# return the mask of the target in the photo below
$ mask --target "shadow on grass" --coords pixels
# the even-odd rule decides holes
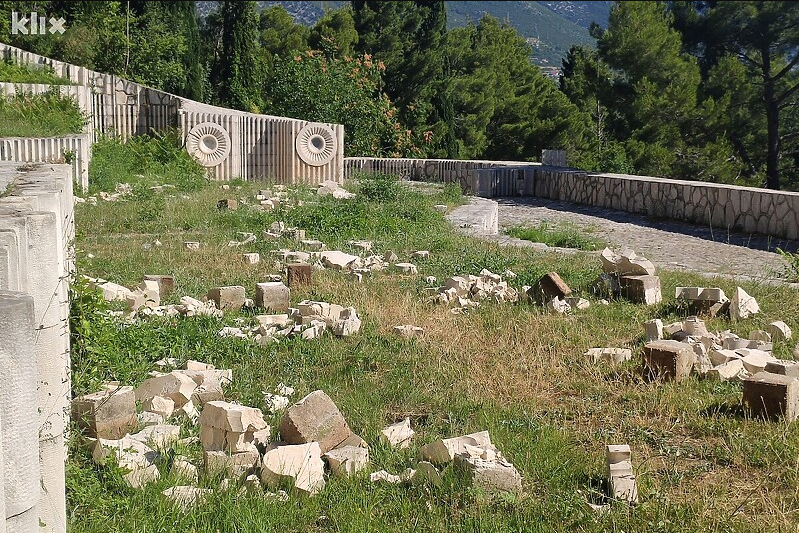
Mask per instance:
[[[738,403],[720,402],[713,403],[699,412],[703,417],[722,417],[742,421],[748,418],[746,415],[743,405]]]

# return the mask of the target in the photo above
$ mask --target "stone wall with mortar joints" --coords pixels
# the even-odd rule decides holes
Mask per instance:
[[[69,319],[68,284],[73,265],[72,244],[74,237],[73,183],[68,165],[42,163],[0,162],[0,188],[8,192],[0,201],[0,288],[33,302],[29,324],[0,329],[0,351],[5,347],[10,354],[22,354],[31,364],[23,378],[31,383],[25,389],[33,395],[29,399],[23,394],[3,394],[2,417],[9,410],[22,413],[28,408],[33,415],[25,417],[31,427],[0,426],[0,442],[6,443],[2,453],[32,452],[33,457],[3,473],[7,527],[8,531],[37,531],[66,532],[65,470],[66,452],[65,436],[70,396]],[[35,504],[25,511],[9,503],[9,483],[31,484],[35,489]],[[28,336],[25,342],[8,337],[12,330]],[[5,309],[0,302],[0,320],[9,319]],[[0,389],[5,392],[10,390],[4,382]],[[8,373],[2,373],[0,380],[8,380]]]
[[[0,58],[11,58],[20,63],[31,65],[50,65],[57,74],[91,90],[91,131],[95,140],[99,135],[110,134],[126,139],[131,136],[177,127],[181,129],[184,141],[202,135],[210,141],[214,133],[218,134],[217,139],[227,142],[224,152],[207,147],[209,153],[192,153],[203,161],[213,179],[224,181],[240,177],[246,179],[269,179],[279,183],[296,183],[317,184],[327,180],[342,181],[344,172],[344,129],[342,125],[313,123],[296,119],[243,112],[196,102],[110,75],[71,65],[0,43]],[[205,128],[202,132],[197,132],[196,127]],[[216,126],[205,127],[209,123]]]

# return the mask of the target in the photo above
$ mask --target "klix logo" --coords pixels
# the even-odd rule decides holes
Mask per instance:
[[[48,33],[53,34],[57,33],[62,34],[66,31],[64,26],[66,21],[63,17],[56,19],[52,17],[48,20],[46,16],[41,16],[36,12],[30,12],[29,18],[22,16],[17,12],[13,10],[12,15],[11,33],[14,35],[29,35],[44,35]]]

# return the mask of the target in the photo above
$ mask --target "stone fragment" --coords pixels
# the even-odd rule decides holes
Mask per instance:
[[[361,325],[361,321],[358,317],[356,311],[352,306],[341,311],[339,315],[339,319],[335,321],[331,329],[332,333],[337,336],[348,336],[353,335],[359,332]]]
[[[767,363],[765,367],[765,372],[783,375],[790,377],[799,378],[799,362],[780,360],[772,360]]]
[[[108,390],[82,396],[73,400],[71,406],[72,418],[77,421],[79,426],[86,429],[87,435],[104,439],[118,439],[135,430],[139,424],[136,414],[135,395],[132,387],[120,387],[113,390]]]
[[[230,432],[241,433],[258,431],[267,428],[268,426],[264,419],[261,410],[256,408],[220,401],[210,401],[205,405],[200,418],[200,424],[204,427],[211,427]]]
[[[370,482],[374,483],[381,482],[392,484],[398,484],[402,482],[402,478],[400,476],[392,474],[384,470],[379,470],[381,471],[374,472],[370,474]]]
[[[198,468],[193,464],[187,460],[182,458],[177,458],[172,462],[171,472],[177,477],[197,483],[199,476]]]
[[[188,511],[192,507],[202,502],[211,491],[210,489],[199,488],[193,486],[186,485],[171,487],[161,492],[166,498],[185,511]]]
[[[143,411],[142,413],[137,414],[138,425],[145,427],[157,425],[164,423],[164,418],[159,414],[147,411]]]
[[[790,340],[792,336],[792,330],[785,322],[781,321],[774,321],[766,326],[766,331],[768,331],[774,341]]]
[[[431,484],[440,487],[443,481],[440,473],[432,463],[425,461],[418,462],[411,478],[411,482],[418,485],[421,484]]]
[[[125,301],[131,296],[132,292],[128,288],[121,285],[110,282],[106,282],[95,285],[102,293],[104,301]]]
[[[409,447],[413,436],[415,433],[411,427],[410,422],[410,418],[406,417],[404,420],[390,425],[384,428],[381,432],[380,439],[394,448],[404,449]]]
[[[429,258],[430,252],[426,250],[421,250],[411,253],[410,257],[414,259],[425,259]]]
[[[662,320],[658,319],[652,319],[643,323],[646,337],[648,342],[659,340],[663,339],[663,332],[664,334],[663,324]]]
[[[622,296],[635,303],[642,303],[646,305],[653,305],[661,302],[662,298],[660,280],[659,276],[649,275],[639,275],[635,276],[629,275],[621,277],[619,281],[621,288],[621,292]]]
[[[409,263],[395,263],[394,266],[395,268],[404,274],[418,274],[418,270],[415,264]]]
[[[423,459],[430,462],[435,465],[443,464],[451,462],[456,454],[464,452],[467,445],[476,447],[489,448],[493,447],[488,431],[479,432],[449,439],[440,439],[421,447],[419,453]]]
[[[433,206],[436,211],[441,214],[445,214],[448,210],[448,206],[444,204],[437,204]]]
[[[752,330],[749,334],[749,340],[761,341],[769,344],[772,340],[771,334],[764,330]]]
[[[742,359],[732,359],[710,369],[705,375],[709,379],[720,381],[725,381],[738,379],[741,375],[746,373]]]
[[[161,416],[165,419],[167,419],[172,416],[175,408],[175,403],[171,398],[163,396],[154,396],[154,397],[143,400],[142,405],[144,411],[155,413]]]
[[[348,241],[348,244],[353,247],[361,250],[365,252],[371,251],[373,245],[372,241],[356,241],[350,240],[352,241]]]
[[[286,266],[287,274],[287,282],[290,287],[294,286],[311,284],[312,272],[311,265],[307,264],[289,264]]]
[[[730,313],[730,318],[733,320],[737,320],[749,318],[750,316],[759,312],[759,307],[755,299],[744,291],[741,287],[737,287],[730,301],[730,305],[729,309]]]
[[[321,458],[322,453],[318,441],[304,444],[278,446],[268,450],[264,453],[261,469],[261,480],[267,486],[275,487],[284,479],[289,479],[293,482],[295,489],[311,495],[316,494],[324,488],[324,463]]]
[[[345,477],[350,477],[365,469],[369,463],[369,458],[368,449],[360,447],[350,446],[334,448],[322,456],[334,476]]]
[[[689,344],[671,340],[661,340],[647,343],[643,350],[643,374],[646,379],[650,380],[659,379],[681,381],[689,376],[696,357]]]
[[[638,495],[636,478],[633,472],[631,460],[631,451],[629,445],[607,445],[606,449],[609,495],[611,498],[628,502],[632,504],[638,503]]]
[[[259,467],[261,457],[259,452],[255,446],[253,444],[245,451],[229,454],[228,452],[219,450],[208,450],[204,451],[205,470],[211,475],[215,475],[224,474],[235,479],[239,479],[253,473],[255,468]]]
[[[236,210],[238,206],[236,199],[222,199],[217,202],[217,210]]]
[[[180,433],[180,426],[164,424],[149,426],[134,434],[129,435],[131,439],[137,440],[146,444],[152,448],[164,448],[174,443],[178,440]]]
[[[573,309],[584,310],[590,308],[590,303],[587,299],[578,297],[568,297],[564,299],[568,305],[569,303],[570,308]]]
[[[155,281],[158,286],[159,294],[163,296],[171,293],[174,289],[174,277],[171,275],[144,275],[144,280]]]
[[[591,348],[583,354],[584,356],[591,357],[593,363],[597,363],[601,361],[610,364],[616,364],[630,360],[632,356],[632,352],[630,349],[616,348]]]
[[[570,305],[566,301],[556,297],[551,300],[546,302],[545,307],[549,310],[557,313],[562,314],[568,313],[571,309]]]
[[[397,262],[399,258],[398,257],[393,251],[386,251],[384,255],[384,260],[387,262],[392,263]]]
[[[411,325],[397,325],[399,326],[394,326],[392,330],[394,334],[404,338],[418,337],[422,335],[424,332],[423,328],[417,326]]]
[[[776,418],[782,416],[789,422],[796,420],[799,415],[799,379],[793,377],[765,372],[761,372],[743,380],[743,403],[751,412],[755,416],[767,418]]]
[[[325,244],[321,241],[314,239],[304,239],[299,241],[302,246],[309,250],[314,251],[321,251],[325,249]]]
[[[164,396],[173,400],[175,407],[179,408],[190,401],[193,393],[197,385],[191,378],[178,371],[173,372],[145,380],[139,387],[134,390],[136,401],[143,402],[156,396]]]
[[[226,286],[211,289],[207,295],[208,300],[213,301],[218,309],[223,310],[229,309],[236,310],[244,306],[246,298],[245,288],[241,286]]]
[[[264,308],[273,313],[286,313],[290,305],[290,289],[281,282],[265,282],[256,284],[256,291],[255,306]]]
[[[243,253],[242,258],[243,262],[248,265],[257,265],[260,261],[260,253]]]
[[[321,390],[317,390],[309,394],[289,408],[283,416],[280,423],[279,430],[282,440],[289,444],[304,444],[314,441],[318,442],[321,453],[326,453],[335,447],[350,435],[351,431],[340,411],[330,397]]]
[[[339,251],[325,251],[320,254],[320,260],[325,267],[337,270],[348,270],[354,268],[358,268],[362,267],[362,261],[360,257]]]
[[[556,272],[549,272],[537,281],[537,296],[542,294],[543,301],[547,302],[552,300],[554,298],[562,299],[570,295],[572,291],[568,286]]]
[[[437,278],[434,276],[429,276],[425,277],[425,283],[429,285],[433,285],[437,283]]]
[[[742,356],[742,361],[747,371],[753,374],[764,371],[768,362],[775,360],[775,358],[769,353],[765,351],[754,349],[740,349],[735,352]]]
[[[454,459],[456,467],[465,471],[470,478],[473,485],[489,492],[509,492],[522,494],[522,480],[520,474],[513,464],[502,459],[487,460],[473,452],[466,451],[455,455]]]
[[[275,413],[281,411],[285,409],[289,406],[290,402],[289,398],[281,395],[264,392],[264,400],[267,408],[271,413]]]

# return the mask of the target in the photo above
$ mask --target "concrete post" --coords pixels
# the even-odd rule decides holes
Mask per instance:
[[[3,487],[5,513],[3,517],[6,530],[10,532],[33,532],[39,529],[37,504],[39,498],[40,476],[38,450],[38,416],[36,412],[36,360],[34,354],[34,301],[31,296],[18,292],[0,291],[0,366],[3,370],[0,374],[0,417],[2,421]]]

